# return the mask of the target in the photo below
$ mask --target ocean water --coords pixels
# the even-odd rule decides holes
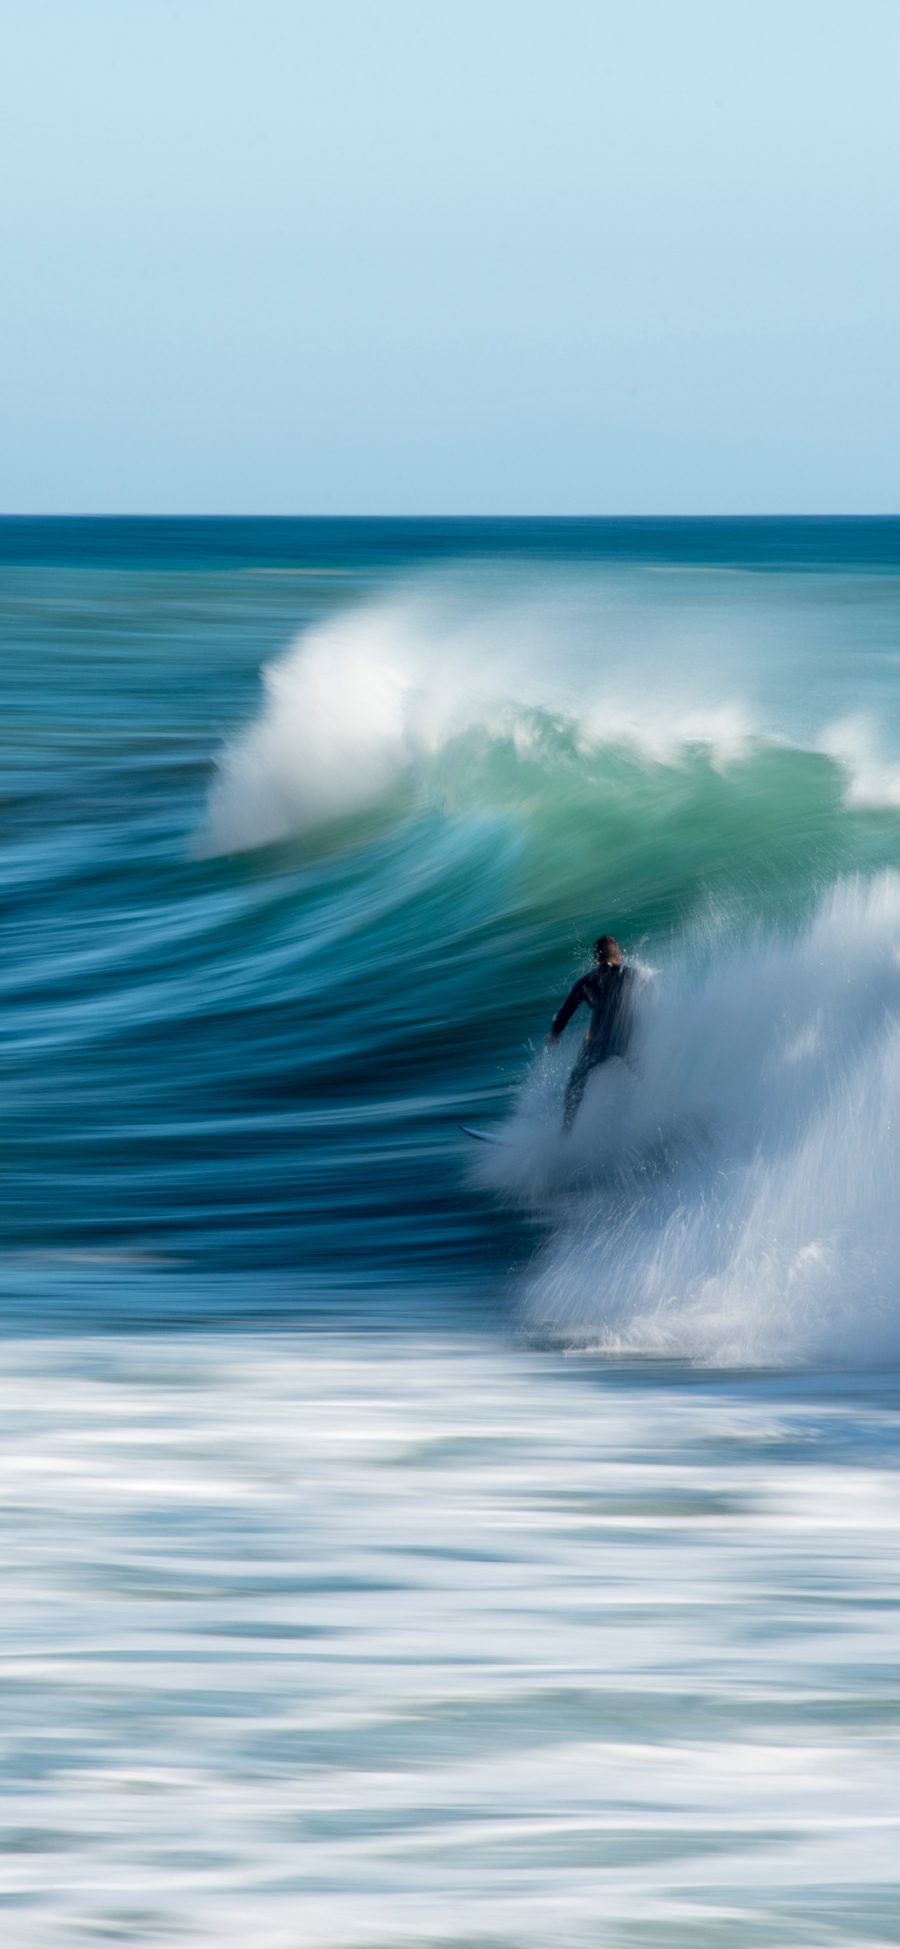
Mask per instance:
[[[91,1939],[361,1949],[367,1944],[711,1946],[900,1942],[898,1555],[900,1526],[900,521],[3,521],[0,528],[4,1108],[2,1144],[0,1897],[6,1941],[37,1949]],[[578,1036],[547,1052],[548,1021],[599,931],[616,932],[640,973],[636,1059],[596,1077],[570,1140],[559,1131],[560,1099]],[[474,1146],[460,1124],[490,1127],[497,1144]]]

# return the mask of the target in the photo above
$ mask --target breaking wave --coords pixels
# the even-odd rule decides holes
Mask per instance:
[[[532,586],[469,588],[459,577],[364,602],[313,627],[263,672],[263,707],[253,724],[223,751],[210,795],[204,847],[212,853],[251,850],[371,808],[405,783],[453,793],[454,771],[437,762],[450,751],[466,790],[479,789],[472,770],[493,746],[556,771],[589,767],[605,749],[668,769],[697,757],[719,772],[757,755],[787,748],[827,758],[848,808],[896,808],[900,801],[900,767],[880,752],[876,728],[864,713],[851,713],[819,726],[809,724],[804,693],[787,703],[775,640],[759,614],[725,606],[712,620],[672,613],[651,581],[606,575],[601,584],[556,585],[546,575]]]
[[[449,1068],[483,1035],[484,1002],[461,977],[482,971],[495,1012],[514,1011],[533,1037],[545,1026],[536,967],[559,969],[559,929],[572,972],[594,927],[612,925],[645,963],[637,1072],[615,1063],[595,1078],[571,1140],[559,1133],[559,1097],[575,1045],[531,1059],[501,1143],[477,1159],[472,1175],[504,1205],[526,1210],[543,1227],[543,1242],[519,1288],[530,1326],[571,1345],[739,1364],[896,1359],[900,1354],[900,878],[894,870],[899,774],[864,718],[842,711],[820,727],[808,720],[802,683],[787,693],[775,634],[757,602],[751,612],[723,601],[699,622],[651,582],[606,575],[600,585],[434,583],[385,596],[325,620],[268,670],[260,716],[223,755],[209,803],[206,843],[211,851],[250,849],[348,819],[357,845],[376,811],[395,839],[378,857],[400,900],[426,874],[431,952],[444,984],[433,1005],[457,1036]],[[483,896],[476,939],[462,919],[476,883]],[[435,817],[457,837],[435,856]],[[438,1014],[416,1033],[438,1034]]]

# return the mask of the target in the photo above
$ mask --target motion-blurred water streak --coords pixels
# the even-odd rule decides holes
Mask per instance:
[[[2,1376],[4,1738],[0,1768],[0,1898],[15,1949],[108,1940],[345,1949],[403,1944],[614,1945],[882,1943],[893,1939],[900,1894],[900,1667],[896,1626],[900,1596],[900,1395],[896,1381],[715,1378],[656,1366],[587,1366],[461,1336],[449,1341],[309,1335],[13,1343]]]

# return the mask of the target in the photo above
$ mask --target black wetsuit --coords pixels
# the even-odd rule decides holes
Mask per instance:
[[[578,1111],[589,1077],[594,1068],[615,1056],[624,1057],[629,1046],[633,1024],[633,970],[625,963],[595,967],[575,983],[553,1020],[552,1034],[559,1036],[581,1003],[586,1003],[592,1010],[591,1022],[567,1085],[564,1112],[564,1127],[570,1128]]]

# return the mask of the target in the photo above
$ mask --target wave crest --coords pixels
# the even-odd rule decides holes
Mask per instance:
[[[632,751],[654,762],[673,763],[688,749],[703,748],[715,764],[725,764],[743,753],[752,734],[752,714],[708,667],[693,642],[689,674],[656,609],[605,589],[604,599],[535,587],[525,595],[471,594],[461,586],[395,593],[329,619],[303,634],[287,654],[265,669],[263,709],[254,724],[224,751],[210,796],[207,839],[213,852],[258,847],[376,804],[401,778],[423,773],[434,756],[471,734],[511,745],[521,756],[534,757],[548,728],[562,732],[575,758],[609,745]]]
[[[558,758],[564,744],[571,764],[589,760],[602,750],[620,750],[649,765],[674,766],[699,752],[714,769],[725,770],[759,749],[791,748],[820,756],[835,768],[839,794],[850,811],[900,805],[900,768],[879,754],[872,727],[855,716],[818,729],[802,725],[779,688],[777,642],[739,608],[709,616],[665,602],[650,576],[640,583],[606,573],[601,580],[576,586],[549,578],[515,585],[436,578],[347,608],[305,632],[285,655],[264,670],[264,699],[258,718],[222,754],[209,799],[204,849],[227,853],[262,846],[375,806],[403,780],[425,788],[436,757],[475,737],[478,751],[501,742],[523,759]]]

